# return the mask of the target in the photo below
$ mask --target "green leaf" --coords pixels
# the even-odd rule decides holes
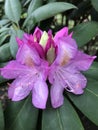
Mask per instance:
[[[73,28],[73,38],[75,38],[77,43],[78,43],[79,47],[83,46],[85,44],[91,40],[92,38],[98,34],[98,23],[96,22],[85,22],[87,23],[82,23]]]
[[[88,70],[84,72],[83,73],[88,77],[98,80],[98,62],[93,62],[93,63],[89,70]]]
[[[0,26],[3,26],[9,23],[10,21],[7,19],[3,19],[1,20],[0,21]]]
[[[42,122],[42,130],[84,130],[84,129],[78,116],[74,109],[70,103],[66,98],[64,101],[63,107],[62,105],[60,108],[55,109],[51,108],[47,108],[47,109],[43,111]]]
[[[13,57],[14,59],[16,56],[17,51],[18,49],[18,45],[16,41],[16,36],[20,38],[22,38],[24,32],[21,30],[16,30],[18,31],[12,30],[13,33],[11,34],[10,43],[10,50]]]
[[[9,80],[4,78],[3,78],[0,74],[0,84],[4,83],[5,82]],[[4,67],[7,63],[7,62],[3,63],[0,63],[0,68]],[[2,87],[2,86],[1,85],[1,87]]]
[[[4,63],[0,63],[0,68],[5,67],[3,66],[7,65],[8,62],[2,62]]]
[[[91,121],[97,125],[98,125],[98,81],[89,78],[88,81],[87,86],[84,91],[84,94],[79,96],[71,95],[73,94],[68,94],[70,98],[80,111],[84,113],[84,115],[88,117]]]
[[[32,16],[27,17],[26,21],[25,21],[23,26],[29,26],[29,28],[30,28],[38,22],[39,22],[46,19],[56,15],[56,14],[66,11],[70,9],[76,8],[77,7],[73,5],[68,3],[62,2],[52,2],[54,3],[50,3],[40,7],[34,11],[31,15]]]
[[[6,39],[6,38],[10,35],[6,34],[6,32],[3,32],[0,36],[0,47]]]
[[[6,130],[35,130],[38,116],[38,109],[34,108],[32,105],[31,96],[29,97],[24,100],[16,102],[12,102],[12,100],[8,105],[5,112],[5,116]]]
[[[25,6],[32,0],[26,0],[23,5]]]
[[[98,0],[91,0],[93,6],[96,10],[97,12],[98,10]]]
[[[30,3],[29,8],[28,6],[28,11],[27,12],[28,16],[31,15],[32,12],[36,9],[42,5],[42,0],[32,0]]]
[[[19,0],[6,0],[5,3],[5,13],[10,20],[16,23],[18,23],[19,19],[20,21],[21,11],[21,5]]]
[[[35,21],[38,22],[44,20],[57,14],[58,13],[60,13],[66,11],[70,9],[73,9],[77,7],[73,5],[68,3],[62,2],[53,2],[55,3],[50,3],[40,7],[41,8],[36,9],[32,14],[32,16],[36,17],[35,18]]]
[[[48,3],[55,2],[57,1],[55,0],[48,0]]]
[[[9,80],[7,79],[6,79],[1,76],[0,77],[0,84],[5,82]]]
[[[73,10],[71,14],[70,15],[70,19],[75,19],[73,20],[80,19],[81,16],[84,16],[87,11],[91,8],[91,4],[89,0],[85,1],[80,1],[78,5],[77,4],[78,10]]]
[[[10,29],[5,26],[0,29],[0,33],[6,32],[10,31],[8,30]]]
[[[0,104],[0,130],[4,130],[4,121],[3,110],[2,111],[1,101]]]
[[[11,59],[12,56],[11,55],[10,50],[9,43],[7,43],[3,45],[0,47],[0,62],[5,62]]]

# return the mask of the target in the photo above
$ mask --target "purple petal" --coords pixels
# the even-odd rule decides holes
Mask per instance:
[[[33,41],[39,43],[40,40],[43,32],[37,27],[36,28],[33,34]]]
[[[48,34],[48,38],[49,37],[46,44],[45,49],[45,53],[47,53],[47,52],[51,47],[55,47],[55,45],[54,41],[52,37],[53,36]]]
[[[67,75],[69,76],[67,80],[66,79],[67,86],[65,88],[66,90],[75,94],[82,94],[84,92],[83,89],[84,88],[86,87],[87,81],[85,77],[80,73],[75,73],[74,75],[72,74]]]
[[[36,28],[33,34],[34,35],[30,34],[24,33],[22,41],[24,43],[29,42],[31,43],[34,42],[32,43],[37,42],[39,43],[41,37],[43,32],[37,27]],[[20,45],[21,42],[19,40],[19,38],[17,42],[19,43],[20,46],[21,44]]]
[[[32,77],[28,76],[30,75],[25,75],[25,76],[21,78],[22,77],[20,77],[13,81],[13,82],[10,86],[8,90],[8,96],[11,100],[12,98],[12,101],[18,101],[23,99],[28,96],[33,86],[33,82],[34,82]]]
[[[72,37],[73,33],[72,31],[69,35],[69,37]]]
[[[71,65],[77,67],[78,71],[79,70],[85,71],[88,70],[92,63],[96,57],[97,56],[91,56],[84,53],[80,51],[78,51],[76,55],[76,56],[71,63],[73,64]]]
[[[55,81],[51,87],[50,96],[51,94],[51,101],[53,108],[55,108],[60,107],[63,103],[64,99],[63,94],[64,89],[60,84],[58,81]]]
[[[59,39],[57,46],[57,57],[55,61],[55,63],[61,65],[62,66],[66,64],[73,58],[75,57],[73,56],[75,56],[77,51],[77,47],[76,42],[71,38],[67,37],[65,38]]]
[[[23,38],[21,39],[17,37],[16,36],[16,40],[17,42],[19,47],[24,44],[27,44],[29,39],[30,35],[26,33],[24,33],[23,36]]]
[[[26,44],[27,44],[29,39],[30,35],[26,33],[24,33],[23,36],[23,38],[21,39],[17,37],[16,38],[16,39],[18,46],[19,47],[25,43]]]
[[[14,61],[10,61],[5,67],[1,68],[1,75],[5,78],[9,79],[13,79],[19,76],[19,75],[23,75],[27,73],[28,73],[29,70],[27,66],[22,65],[16,61],[12,60]]]
[[[17,61],[21,63],[22,64],[24,64],[28,66],[34,66],[34,64],[39,65],[40,63],[40,58],[38,53],[35,48],[32,47],[27,44],[23,44],[19,49],[16,56]]]
[[[44,49],[43,48],[40,44],[36,42],[37,43],[32,44],[33,48],[34,46],[37,51],[40,57],[44,59],[45,57]]]
[[[57,32],[54,38],[55,41],[57,42],[59,39],[60,38],[68,36],[68,27],[64,27],[64,28]]]
[[[41,78],[44,80],[46,80],[48,75],[49,70],[49,66],[47,65],[49,65],[47,61],[43,60],[41,60],[41,64],[40,67],[36,67],[36,68],[39,72],[37,73],[41,74]]]
[[[48,96],[48,87],[45,81],[44,81],[40,79],[36,80],[36,81],[33,88],[32,93],[32,102],[34,106],[41,109],[45,109],[46,108],[46,104]]]
[[[20,38],[16,37],[16,41],[17,41],[19,48],[23,43],[23,42]]]
[[[77,70],[72,68],[72,66],[66,66],[68,67],[63,68],[65,67],[60,68],[58,74],[59,72],[59,76],[62,80],[63,81],[60,80],[61,83],[62,81],[63,85],[63,86],[66,90],[75,94],[82,94],[83,92],[83,88],[87,87],[86,86],[87,81],[85,77],[78,71]]]
[[[34,38],[32,34],[29,35],[29,34],[24,33],[23,38],[24,39],[19,39],[17,36],[16,40],[17,42],[19,47],[24,44],[26,44],[32,47],[33,48],[35,48],[41,57],[42,58],[44,58],[44,51],[42,47],[39,43],[35,42],[34,43]]]
[[[69,65],[69,64],[65,66],[61,67],[62,66],[56,66],[55,64],[51,66],[50,69],[48,77],[50,83],[53,84],[54,84],[55,79],[57,81],[57,85],[61,86],[66,89],[66,90],[75,94],[82,94],[83,92],[83,90],[86,86],[87,81],[85,77],[74,67]],[[55,90],[57,91],[56,88]]]
[[[48,78],[50,83],[53,84],[55,79],[56,75],[57,66],[54,64],[53,64],[49,67]]]

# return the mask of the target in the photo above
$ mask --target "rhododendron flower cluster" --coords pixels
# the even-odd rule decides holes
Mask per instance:
[[[82,94],[87,83],[86,77],[80,72],[88,70],[96,56],[91,56],[86,54],[79,50],[78,49],[76,42],[72,37],[72,33],[68,35],[68,28],[66,27],[57,32],[55,36],[53,38],[52,32],[48,30],[48,33],[42,31],[37,27],[35,30],[33,35],[31,34],[27,34],[25,33],[22,39],[16,38],[18,45],[18,50],[16,55],[16,59],[9,62],[5,67],[1,68],[1,75],[5,78],[10,79],[14,79],[14,80],[10,85],[9,83],[8,93],[8,97],[14,101],[18,101],[23,99],[29,95],[31,92],[32,94],[32,102],[34,106],[38,108],[45,109],[48,97],[50,90],[51,103],[54,109],[62,105],[64,99],[63,94],[64,90],[66,90],[75,94]],[[45,81],[48,81],[51,85],[51,87],[48,87],[48,83]]]

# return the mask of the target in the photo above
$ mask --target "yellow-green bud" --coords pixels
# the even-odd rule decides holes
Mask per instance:
[[[47,32],[45,31],[44,31],[41,37],[39,44],[44,48],[45,48],[47,41],[49,37]]]

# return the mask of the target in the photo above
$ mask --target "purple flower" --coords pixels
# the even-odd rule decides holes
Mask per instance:
[[[80,71],[84,71],[88,70],[96,56],[90,56],[78,50],[77,45],[74,39],[72,39],[72,32],[69,36],[68,33],[68,28],[65,27],[55,34],[54,40],[56,51],[56,57],[50,67],[49,72],[49,82],[52,84],[50,92],[51,96],[51,102],[53,107],[56,108],[62,105],[63,103],[64,98],[63,97],[63,93],[64,89],[75,94],[81,94],[83,93],[83,89],[86,87],[87,79],[82,75]]]
[[[51,102],[53,107],[56,108],[62,105],[63,103],[63,93],[64,89],[75,94],[81,94],[83,93],[83,89],[86,87],[87,79],[82,75],[81,71],[86,71],[91,65],[96,56],[90,56],[78,50],[77,45],[75,41],[72,37],[72,33],[68,35],[68,30],[67,26],[56,33],[55,37],[53,39],[52,33],[50,30],[47,34],[46,32],[42,32],[39,28],[36,28],[34,33],[33,35],[25,34],[24,35],[23,39],[21,40],[17,38],[17,42],[19,47],[17,52],[16,59],[11,61],[3,68],[1,68],[1,75],[6,78],[9,79],[16,79],[9,85],[8,94],[9,98],[13,101],[18,101],[23,99],[28,96],[31,91],[32,93],[32,102],[35,107],[43,109],[46,108],[46,104],[48,96],[48,86],[46,82],[47,79],[50,82],[51,86],[50,90]]]
[[[33,40],[34,37],[36,38],[35,33],[33,36],[25,34],[23,40],[21,40],[17,39],[19,46],[19,48],[16,56],[16,60],[13,60],[8,63],[8,65],[1,69],[1,75],[8,79],[15,79],[9,86],[8,93],[8,97],[14,101],[18,101],[23,99],[28,96],[31,91],[32,93],[32,102],[35,107],[44,109],[46,107],[46,103],[48,95],[48,88],[46,82],[46,80],[48,72],[48,62],[44,60],[44,59],[40,57],[44,55],[43,54],[42,50],[43,51],[41,47],[37,42]],[[40,30],[37,29],[38,30],[40,34]],[[40,37],[36,37],[38,38]],[[40,55],[41,53],[41,56]]]

